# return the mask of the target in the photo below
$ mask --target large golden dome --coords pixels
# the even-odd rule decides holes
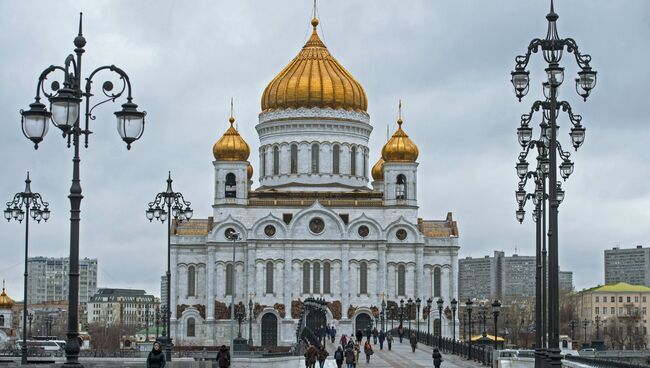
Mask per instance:
[[[384,179],[384,172],[383,170],[385,161],[380,157],[379,159],[372,168],[371,172],[372,176],[375,181],[383,181]]]
[[[0,295],[0,309],[10,309],[14,306],[14,301],[6,294],[4,286],[3,287],[2,292]]]
[[[240,135],[233,125],[235,120],[232,114],[229,120],[230,126],[220,139],[213,145],[213,154],[215,159],[219,161],[246,161],[248,158],[250,153],[250,149],[247,143]]]
[[[272,110],[304,107],[309,108],[313,107],[324,108],[342,109],[365,112],[367,108],[367,97],[361,85],[329,52],[317,33],[318,20],[314,17],[312,21],[313,31],[310,38],[296,57],[267,85],[262,96],[261,106],[263,112]]]
[[[414,162],[418,159],[419,151],[415,144],[402,129],[403,122],[400,116],[397,122],[398,124],[398,129],[392,136],[382,149],[382,157],[385,162]]]

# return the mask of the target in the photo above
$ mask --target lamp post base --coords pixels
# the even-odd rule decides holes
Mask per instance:
[[[165,354],[165,358],[166,362],[168,362],[172,361],[172,351],[173,343],[171,338],[165,336],[161,336],[156,339],[156,340],[161,346]]]
[[[247,351],[248,349],[248,340],[244,338],[240,337],[238,337],[233,340],[233,347],[232,351],[234,352]]]
[[[547,355],[548,357],[547,362],[548,360],[548,367],[551,368],[561,367],[562,365],[562,361],[561,350],[558,348],[550,348],[552,349],[548,349]]]

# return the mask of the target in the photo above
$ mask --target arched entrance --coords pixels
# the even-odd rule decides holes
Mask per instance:
[[[277,346],[277,332],[278,320],[276,316],[272,313],[267,313],[262,316],[261,323],[261,346]]]
[[[369,314],[365,313],[362,313],[358,314],[355,320],[355,334],[359,329],[363,332],[365,337],[367,329],[372,329],[372,320]]]

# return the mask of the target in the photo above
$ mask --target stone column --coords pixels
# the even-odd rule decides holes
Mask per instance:
[[[424,265],[423,244],[415,244],[415,255],[416,261],[415,274],[415,284],[416,286],[414,294],[414,300],[419,297],[420,299],[425,300],[424,296],[423,283],[424,269]],[[427,304],[422,302],[420,313],[422,313],[422,305]]]
[[[387,285],[387,272],[386,249],[386,243],[382,243],[378,245],[378,252],[379,268],[377,273],[378,281],[377,283],[378,295],[379,300],[377,305],[381,305],[381,294],[384,293],[386,299],[388,298]]]
[[[342,269],[340,281],[341,298],[342,308],[342,320],[348,320],[347,312],[350,305],[350,301],[349,297],[350,293],[350,288],[348,284],[349,278],[349,258],[350,248],[349,244],[342,244],[341,251]]]
[[[246,300],[246,304],[251,292],[255,295],[256,291],[256,280],[257,274],[255,265],[256,253],[256,244],[251,242],[247,243],[247,254],[246,273]]]
[[[170,275],[171,279],[170,286],[170,310],[171,314],[170,321],[170,335],[173,339],[176,336],[177,324],[176,316],[178,279],[179,274],[177,265],[178,263],[178,258],[177,249],[173,248],[171,249],[170,270]]]
[[[206,304],[207,310],[206,323],[207,327],[206,331],[207,337],[206,342],[209,346],[214,344],[214,328],[215,306],[215,290],[214,283],[215,279],[214,275],[215,261],[215,250],[213,246],[207,245],[207,256],[208,254],[206,267],[207,271],[206,294]]]
[[[285,320],[291,320],[291,302],[293,297],[292,293],[294,289],[292,273],[292,250],[293,244],[289,243],[285,243],[284,250],[284,268],[283,299],[283,303],[285,306]]]

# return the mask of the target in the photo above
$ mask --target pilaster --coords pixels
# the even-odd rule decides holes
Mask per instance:
[[[289,243],[285,243],[284,248],[284,284],[283,282],[284,288],[283,293],[285,309],[285,320],[291,320],[291,310],[292,292],[294,289],[292,273],[292,252],[293,244]]]
[[[342,320],[348,320],[347,312],[349,308],[350,304],[350,296],[349,273],[349,268],[350,244],[342,244],[341,246],[342,276],[340,280],[340,284],[342,307]]]

